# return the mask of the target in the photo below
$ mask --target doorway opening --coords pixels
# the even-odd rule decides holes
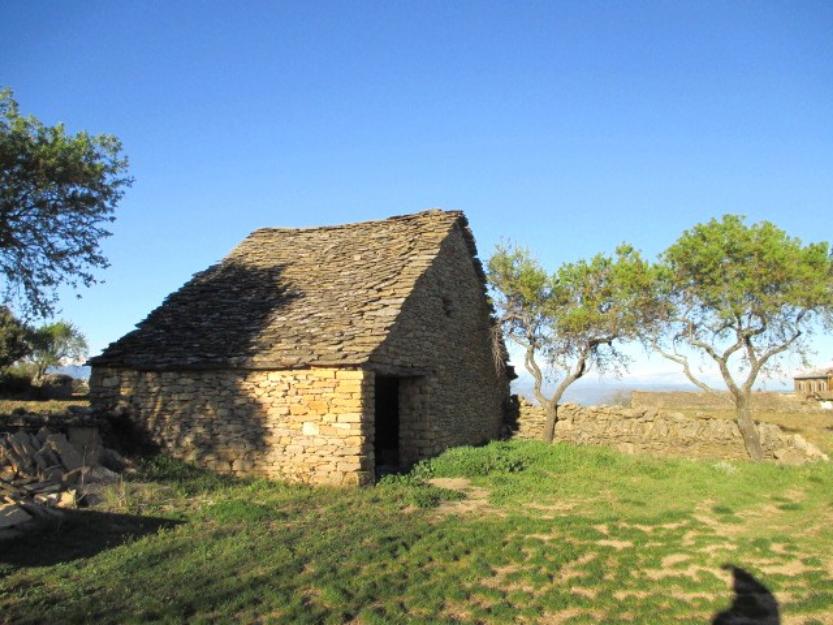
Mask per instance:
[[[395,377],[376,375],[375,380],[375,430],[374,447],[376,475],[377,479],[383,475],[397,471],[400,467],[400,420],[399,379]]]

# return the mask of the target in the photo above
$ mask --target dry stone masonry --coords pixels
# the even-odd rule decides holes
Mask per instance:
[[[60,509],[92,503],[99,485],[120,479],[118,473],[126,464],[120,454],[103,446],[96,427],[69,427],[69,436],[43,426],[34,434],[22,428],[0,433],[0,539],[11,538],[48,520],[60,519]]]
[[[373,400],[372,375],[358,369],[313,368],[284,371],[179,371],[145,372],[121,369],[95,368],[91,385],[96,391],[95,401],[98,408],[114,415],[126,415],[141,425],[146,435],[173,456],[226,474],[253,475],[314,483],[359,484],[372,480],[373,460],[370,446]]]
[[[654,408],[625,408],[617,406],[582,406],[568,403],[559,406],[559,420],[556,427],[555,440],[581,444],[610,446],[626,453],[647,453],[658,455],[731,459],[747,459],[742,437],[735,422],[728,419],[704,417],[687,417],[680,413],[660,411]],[[826,455],[799,435],[786,433],[775,424],[758,423],[766,458],[795,465],[807,461],[827,459]],[[540,438],[546,419],[543,409],[521,398],[518,406],[517,429],[514,435],[520,438]]]
[[[173,455],[222,472],[328,484],[364,484],[373,480],[380,462],[375,449],[383,433],[396,438],[396,464],[405,465],[458,444],[483,442],[499,435],[507,402],[509,377],[504,344],[495,336],[492,310],[485,293],[485,278],[465,216],[458,212],[430,211],[381,221],[308,229],[264,229],[254,232],[218,264],[198,274],[129,333],[91,361],[90,397],[98,413],[125,415],[151,440]],[[384,403],[378,389],[388,389]]]
[[[734,401],[728,392],[709,393],[686,391],[633,391],[630,395],[630,406],[634,408],[651,408],[666,411],[678,409],[701,411],[704,415],[715,410],[734,410]],[[759,414],[769,412],[810,413],[818,411],[818,403],[794,394],[768,391],[754,391],[751,397],[751,405],[753,412]]]

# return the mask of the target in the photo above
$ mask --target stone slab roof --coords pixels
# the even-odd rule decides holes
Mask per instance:
[[[460,228],[470,248],[477,271],[483,275],[466,219],[462,212],[433,210],[377,221],[303,229],[262,228],[252,233],[219,263],[198,274],[170,296],[131,332],[107,347],[102,354],[89,360],[89,364],[156,370],[187,368],[292,368],[313,365],[330,366],[363,364],[383,341],[418,278],[438,254],[442,241],[456,228]]]
[[[793,379],[808,379],[825,378],[833,376],[833,365],[825,367],[800,372],[795,375]]]

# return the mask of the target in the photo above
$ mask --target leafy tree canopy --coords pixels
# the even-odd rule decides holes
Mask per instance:
[[[807,339],[820,324],[830,325],[833,318],[833,259],[828,243],[804,244],[768,221],[748,225],[741,216],[727,215],[687,230],[662,255],[661,279],[656,284],[667,309],[664,333],[653,342],[663,355],[681,364],[690,380],[706,391],[712,391],[689,366],[687,353],[693,349],[715,363],[735,401],[738,411],[738,422],[751,457],[759,459],[763,456],[759,438],[749,413],[749,399],[755,380],[777,365],[778,356],[788,352],[805,353],[809,346]]]
[[[533,378],[533,391],[537,400],[549,411],[545,439],[552,440],[557,419],[557,406],[565,390],[594,366],[599,370],[618,369],[627,366],[627,358],[617,348],[617,342],[635,339],[662,314],[662,309],[655,297],[656,270],[632,246],[621,245],[613,257],[599,254],[590,259],[562,265],[551,275],[523,248],[499,246],[488,264],[488,275],[506,337],[524,349],[524,365]],[[544,392],[544,384],[548,374],[556,380],[555,390],[548,398]]]
[[[68,134],[62,124],[46,126],[33,116],[22,116],[10,90],[0,90],[0,274],[4,280],[3,301],[19,303],[23,313],[47,317],[55,311],[57,287],[63,284],[88,286],[96,282],[93,271],[109,266],[99,247],[101,240],[110,235],[106,225],[114,220],[113,213],[126,188],[132,184],[132,178],[126,175],[127,159],[123,156],[121,143],[113,135]]]
[[[5,369],[31,352],[30,335],[30,330],[25,324],[15,317],[9,308],[5,306],[0,306],[0,370]]]
[[[75,325],[64,321],[59,321],[41,326],[33,331],[31,340],[33,349],[28,358],[35,366],[35,373],[33,377],[33,382],[38,383],[42,380],[48,368],[65,364],[83,358],[87,352],[87,345],[85,337]]]

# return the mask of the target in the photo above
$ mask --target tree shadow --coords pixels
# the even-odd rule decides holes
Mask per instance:
[[[112,548],[139,537],[155,533],[164,528],[174,527],[182,522],[170,519],[86,510],[66,510],[61,520],[56,520],[36,531],[31,531],[13,539],[7,539],[0,542],[0,577],[4,574],[3,568],[15,568],[48,566],[93,556],[102,551]]]
[[[732,572],[734,597],[732,603],[729,608],[716,614],[711,621],[712,625],[780,625],[781,621],[778,601],[768,588],[747,571],[733,565],[727,564],[722,567]]]
[[[181,459],[225,473],[245,474],[261,463],[270,449],[273,423],[251,371],[292,364],[268,362],[276,342],[306,340],[301,326],[295,336],[278,336],[273,326],[277,315],[288,315],[294,319],[303,312],[293,304],[305,297],[299,286],[284,275],[285,266],[260,259],[230,258],[199,273],[171,295],[132,331],[107,348],[102,356],[92,358],[94,385],[91,404],[107,419],[113,445],[130,455],[150,454],[163,450]],[[101,388],[97,370],[115,369],[123,373],[117,389]],[[278,331],[288,322],[278,322]]]
[[[107,347],[102,355],[89,359],[90,364],[131,368],[141,370],[224,369],[250,364],[249,359],[260,356],[271,348],[277,337],[265,332],[276,314],[290,308],[286,313],[296,319],[303,311],[292,307],[295,301],[304,297],[299,287],[284,277],[285,265],[250,261],[229,258],[198,273],[181,288],[167,296],[161,305],[155,309],[129,333]]]

